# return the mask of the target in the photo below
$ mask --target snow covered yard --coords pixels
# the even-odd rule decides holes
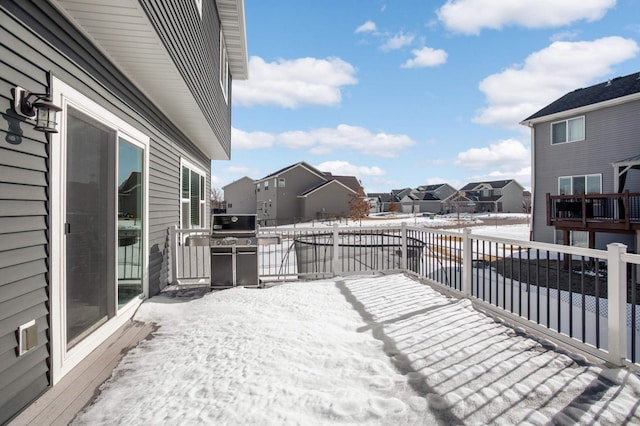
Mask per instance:
[[[156,322],[161,326],[155,336],[129,352],[104,386],[97,400],[77,417],[73,424],[223,424],[227,425],[346,424],[414,425],[451,424],[640,424],[640,379],[626,369],[609,369],[586,363],[578,356],[570,356],[520,334],[474,310],[468,301],[449,298],[402,274],[386,276],[289,283],[266,289],[237,288],[210,293],[195,290],[167,293],[147,300],[136,315],[136,320]]]

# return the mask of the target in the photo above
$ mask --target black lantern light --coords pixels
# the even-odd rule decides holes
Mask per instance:
[[[56,114],[63,109],[54,104],[48,94],[35,94],[27,91],[20,87],[14,87],[14,96],[13,109],[17,114],[26,118],[35,120],[36,122],[34,129],[46,133],[57,133],[56,125],[57,127]]]

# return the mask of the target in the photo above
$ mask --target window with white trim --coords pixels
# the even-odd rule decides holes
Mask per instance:
[[[279,178],[278,181],[278,186],[281,187],[285,187],[285,182],[286,184],[285,178]]]
[[[558,195],[571,195],[594,194],[602,193],[602,176],[599,174],[594,174],[590,175],[562,176],[558,178]]]
[[[223,35],[222,30],[220,30],[220,44],[219,42],[220,60],[219,79],[225,100],[228,104],[229,81],[230,79],[230,69],[227,51],[226,46]]]
[[[580,141],[585,139],[585,116],[579,117],[557,122],[551,124],[551,144],[558,144],[568,142]]]
[[[181,215],[180,221],[182,229],[203,228],[206,226],[206,202],[205,204],[206,185],[205,172],[183,159],[181,162],[181,207],[180,211]]]
[[[264,189],[266,192],[269,188],[269,182],[267,179],[264,183]]]

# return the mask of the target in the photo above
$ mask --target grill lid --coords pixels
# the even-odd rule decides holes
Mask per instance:
[[[212,234],[243,233],[255,233],[256,231],[257,215],[253,214],[238,215],[222,214],[213,214],[211,220]]]

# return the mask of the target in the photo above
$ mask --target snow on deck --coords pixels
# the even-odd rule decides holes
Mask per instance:
[[[476,424],[639,424],[640,379],[627,369],[607,369],[529,338],[474,310],[469,301],[450,298],[402,274],[387,276],[338,278],[331,280],[287,283],[266,289],[237,288],[204,294],[180,292],[153,297],[143,304],[136,315],[136,320],[156,322],[161,326],[153,339],[145,341],[127,354],[95,402],[76,418],[74,424],[222,424],[229,425],[346,424],[391,425]]]

